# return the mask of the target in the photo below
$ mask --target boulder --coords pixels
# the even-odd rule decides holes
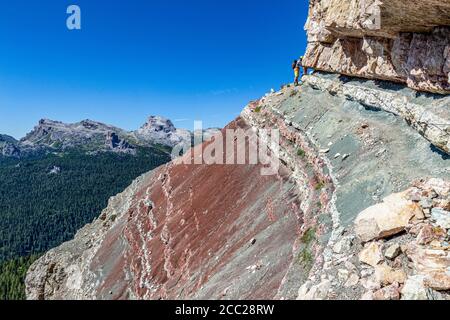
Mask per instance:
[[[431,212],[431,216],[432,220],[436,222],[437,225],[441,227],[446,229],[450,229],[450,212],[440,208],[433,208]]]
[[[343,281],[341,282],[346,282],[348,280],[349,276],[349,271],[346,269],[339,269],[338,272],[338,276],[339,280]]]
[[[359,278],[358,274],[354,273],[352,274],[351,274],[344,286],[347,287],[351,287],[356,286],[359,282],[360,278]]]
[[[406,246],[406,253],[408,257],[413,263],[415,269],[421,273],[425,274],[433,272],[441,272],[445,270],[450,267],[450,253],[445,250],[441,249],[433,249],[418,245],[414,243],[411,243]]]
[[[376,242],[371,242],[361,251],[358,257],[360,262],[370,265],[374,267],[383,261],[382,247],[383,246]]]
[[[417,236],[416,240],[418,244],[425,245],[430,243],[434,241],[434,240],[438,240],[442,237],[446,235],[445,231],[443,229],[434,227],[433,226],[429,224],[424,224],[426,225],[422,226]]]
[[[369,300],[374,300],[374,293],[372,291],[368,291],[366,292],[361,296],[360,300],[371,301]]]
[[[407,279],[401,291],[401,299],[404,300],[427,300],[429,299],[428,294],[428,292],[423,283],[424,279],[423,276],[417,275],[416,276],[412,276]]]
[[[398,244],[392,244],[385,252],[385,257],[390,260],[393,260],[401,254],[401,246]]]
[[[450,211],[450,199],[435,199],[433,203],[433,206],[439,208],[446,210],[446,211]],[[431,210],[430,211],[431,213]]]
[[[437,193],[437,195],[443,198],[450,196],[450,181],[448,181],[441,179],[437,178],[433,178],[431,179],[430,179],[424,184],[424,188],[429,190],[431,191],[432,190]]]
[[[394,269],[390,267],[386,264],[382,264],[375,267],[375,276],[376,280],[380,282],[383,285],[389,285],[395,283],[404,283],[406,279],[407,276],[405,272],[401,269]]]
[[[333,247],[333,252],[339,254],[345,252],[350,249],[351,245],[351,241],[352,239],[348,237],[344,237],[344,238],[337,242]]]
[[[327,298],[329,291],[331,287],[331,281],[330,281],[326,279],[320,283],[316,285],[305,284],[299,289],[299,293],[297,299],[298,300],[323,300]]]
[[[429,288],[439,291],[443,291],[450,290],[450,271],[445,271],[447,272],[434,272],[427,274],[424,280],[424,285]]]
[[[373,300],[399,300],[400,298],[400,290],[399,285],[398,283],[394,283],[381,289],[373,293],[372,298],[373,296]]]
[[[375,239],[380,239],[388,237],[404,231],[412,217],[418,215],[422,210],[418,204],[406,198],[406,192],[391,195],[384,199],[383,202],[368,208],[359,214],[355,221],[355,230],[358,236],[364,243]]]
[[[374,290],[378,290],[381,288],[381,284],[372,276],[364,279],[362,279],[361,283],[364,288],[373,292]]]
[[[424,209],[431,209],[433,205],[433,203],[432,199],[427,198],[422,200],[419,203],[420,206]]]

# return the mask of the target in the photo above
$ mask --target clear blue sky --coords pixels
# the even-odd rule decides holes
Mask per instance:
[[[193,120],[203,120],[206,127],[223,126],[236,117],[248,101],[259,97],[266,92],[292,80],[291,61],[305,52],[306,38],[303,28],[306,20],[308,0],[105,0],[15,0],[5,2],[0,11],[0,132],[19,138],[32,129],[39,119],[46,118],[68,122],[75,122],[87,118],[115,125],[129,130],[139,128],[149,115],[162,115],[172,119],[177,127],[191,128]],[[71,4],[78,4],[82,11],[82,31],[69,31],[66,27],[66,9]]]

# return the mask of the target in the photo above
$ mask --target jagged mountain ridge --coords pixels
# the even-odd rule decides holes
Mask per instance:
[[[147,121],[140,129],[133,131],[127,131],[120,128],[95,121],[89,120],[84,120],[78,123],[68,124],[62,122],[45,119],[40,120],[37,126],[23,138],[18,141],[11,137],[5,135],[0,138],[0,145],[1,155],[15,157],[24,156],[41,152],[60,151],[78,147],[83,149],[88,152],[111,151],[120,153],[135,154],[137,149],[141,147],[152,147],[158,144],[170,148],[181,143],[191,144],[193,133],[187,130],[181,129],[177,129],[170,120],[163,117],[155,116],[150,116]],[[212,129],[204,130],[206,137],[210,136]]]
[[[72,124],[66,124],[62,122],[46,119],[42,119],[34,129],[19,141],[19,145],[26,153],[29,150],[49,149],[64,150],[71,148],[84,146],[93,151],[98,150],[106,150],[108,149],[120,152],[129,153],[133,152],[134,148],[131,144],[122,140],[128,137],[128,133],[121,129],[98,122],[87,120]]]

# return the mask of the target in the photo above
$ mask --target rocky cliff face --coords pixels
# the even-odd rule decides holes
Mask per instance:
[[[310,12],[308,21],[305,27],[308,33],[308,45],[305,61],[306,65],[320,70],[373,79],[381,79],[404,83],[417,90],[446,94],[450,93],[450,0],[428,1],[414,1],[394,0],[390,1],[368,0],[311,0],[310,5]]]

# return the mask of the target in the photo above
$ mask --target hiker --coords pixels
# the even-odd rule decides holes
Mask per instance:
[[[301,56],[298,60],[294,60],[292,67],[294,71],[295,78],[294,81],[294,85],[297,86],[298,86],[299,82],[300,72],[300,68],[304,69],[303,70],[303,75],[306,75],[307,73],[307,67],[303,66],[303,56]]]
[[[292,66],[293,71],[294,69],[294,77],[295,75],[294,81],[294,85],[297,86],[298,86],[298,82],[300,69],[298,65],[298,61],[296,60],[294,60]]]

